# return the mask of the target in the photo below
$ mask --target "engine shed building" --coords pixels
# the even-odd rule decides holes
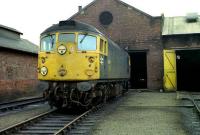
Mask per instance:
[[[165,17],[163,23],[162,34],[162,38],[164,50],[165,50],[163,54],[164,56],[164,86],[166,90],[192,91],[200,91],[199,79],[200,73],[200,24],[199,16],[195,13],[189,14],[183,17]]]
[[[79,12],[68,19],[73,19],[87,23],[93,25],[108,37],[114,41],[123,48],[128,50],[131,58],[131,66],[132,64],[131,73],[131,87],[137,89],[137,88],[148,89],[158,89],[162,88],[163,67],[162,54],[163,47],[161,41],[161,17],[154,17],[138,9],[119,0],[95,0],[84,8],[79,7]]]
[[[131,78],[130,80],[131,88],[138,89],[150,89],[155,90],[164,89],[168,91],[183,90],[195,90],[199,89],[197,76],[199,76],[200,74],[198,70],[200,65],[199,58],[199,36],[200,28],[198,16],[196,21],[185,19],[188,17],[174,17],[170,18],[163,15],[155,17],[148,14],[130,5],[119,0],[95,0],[83,8],[79,5],[79,11],[68,19],[72,19],[84,22],[94,26],[123,48],[127,50],[131,58]],[[190,67],[186,65],[194,65]]]
[[[20,35],[22,35],[22,33],[12,28],[6,26],[0,25],[0,78],[0,93],[1,101],[4,100],[4,97],[8,98],[15,97],[21,93],[27,93],[29,92],[25,90],[29,90],[31,93],[30,89],[31,89],[38,83],[36,74],[37,68],[37,62],[38,46],[32,43],[25,39],[20,38]]]

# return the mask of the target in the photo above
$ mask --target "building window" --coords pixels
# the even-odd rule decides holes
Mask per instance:
[[[7,78],[9,79],[13,79],[14,75],[13,77],[14,73],[13,75],[14,70],[13,72],[13,67],[9,66],[7,67],[6,68]]]
[[[107,25],[111,24],[113,20],[113,16],[110,12],[106,11],[105,11],[101,13],[99,17],[99,20],[102,25]]]

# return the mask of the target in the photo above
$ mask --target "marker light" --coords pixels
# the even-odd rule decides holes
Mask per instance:
[[[40,71],[43,76],[47,75],[48,71],[47,67],[43,66]]]

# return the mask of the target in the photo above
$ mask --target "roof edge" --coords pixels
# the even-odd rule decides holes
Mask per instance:
[[[139,9],[134,7],[131,5],[120,0],[115,0],[115,1],[120,3],[121,4],[125,6],[128,6],[137,11],[148,17],[152,18],[154,17],[145,12]]]
[[[23,33],[13,28],[3,25],[0,24],[0,28],[2,28],[9,31],[22,35],[23,35]]]
[[[178,33],[170,34],[164,34],[160,35],[163,37],[172,36],[178,36],[191,35],[200,35],[200,31],[199,33],[180,33],[176,34]]]
[[[23,50],[12,48],[1,46],[0,47],[1,48],[3,48],[16,51],[23,52],[25,53],[38,55],[38,52],[31,52]]]
[[[131,5],[124,2],[120,0],[114,0],[117,2],[125,6],[128,6],[137,11],[148,17],[153,18],[154,18],[154,17],[147,13],[134,7]],[[97,0],[95,0],[93,1],[81,9],[84,10],[96,3]],[[74,17],[80,13],[79,11],[73,15],[66,20],[70,20]]]

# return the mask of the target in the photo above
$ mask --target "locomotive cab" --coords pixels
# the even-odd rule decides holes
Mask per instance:
[[[81,81],[88,80],[92,80],[99,79],[99,66],[102,62],[102,56],[105,56],[107,51],[106,40],[101,36],[95,34],[82,32],[56,32],[58,33],[49,34],[41,36],[40,50],[39,54],[38,69],[38,78],[41,80],[52,80],[63,81],[61,80],[75,81],[79,80]]]

